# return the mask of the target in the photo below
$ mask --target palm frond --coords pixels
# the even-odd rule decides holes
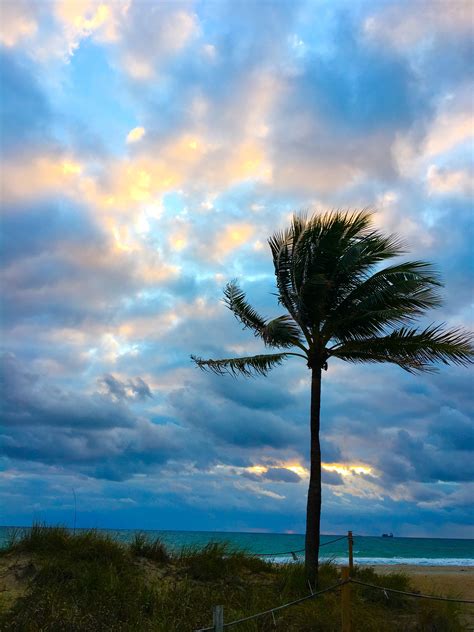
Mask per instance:
[[[406,324],[427,310],[441,305],[441,298],[437,289],[440,285],[438,276],[429,263],[417,261],[392,266],[379,271],[357,286],[329,314],[323,330],[324,336],[331,336],[341,341],[359,338],[382,333],[390,326]]]
[[[293,252],[295,244],[304,232],[308,221],[306,213],[293,215],[291,226],[286,230],[275,232],[268,240],[272,254],[280,304],[285,307],[293,319],[300,327],[306,339],[310,342],[311,338],[309,330],[309,322],[303,305],[302,305],[297,293],[294,282],[293,267]]]
[[[253,329],[259,335],[265,327],[267,321],[257,313],[251,305],[247,302],[245,294],[238,285],[236,280],[229,282],[224,289],[224,302],[237,318],[245,327]]]
[[[323,275],[327,281],[328,295],[325,302],[329,308],[337,303],[351,289],[362,280],[368,277],[374,266],[385,260],[395,257],[403,253],[402,245],[399,239],[394,235],[384,236],[376,231],[366,232],[362,235],[352,237],[350,241],[345,238],[343,227],[338,225],[338,231],[314,235],[309,228],[301,238],[294,255],[295,285],[298,293],[307,292],[313,277]]]
[[[388,362],[396,364],[410,372],[436,370],[436,363],[453,364],[466,366],[474,362],[474,352],[473,339],[471,334],[459,328],[455,329],[445,329],[443,325],[431,325],[423,330],[403,327],[386,336],[369,338],[342,343],[331,349],[331,355],[352,362]]]
[[[370,277],[375,266],[387,260],[404,254],[403,242],[395,235],[383,235],[377,231],[372,231],[359,238],[355,238],[343,246],[343,251],[334,266],[332,277],[334,281],[333,286],[337,291],[331,304],[333,305],[341,300],[349,292],[361,282]]]
[[[273,255],[277,254],[286,246],[291,246],[296,243],[299,237],[305,231],[308,221],[308,216],[306,212],[293,214],[290,227],[276,232],[267,239]]]
[[[360,238],[364,236],[371,226],[374,213],[367,208],[357,211],[351,211],[335,210],[323,213],[314,213],[305,223],[305,230],[311,232],[316,239],[324,238],[328,237],[330,239],[335,238],[339,241],[349,241],[355,238]]]
[[[241,375],[247,377],[266,376],[271,369],[281,364],[286,357],[292,354],[282,353],[275,354],[259,355],[246,357],[215,360],[204,360],[191,354],[192,361],[201,369],[210,371],[216,374],[221,375],[229,374],[234,376]]]
[[[304,346],[300,328],[290,315],[282,315],[268,322],[260,334],[266,345],[272,347],[289,347],[296,346],[301,348],[306,351]]]
[[[297,346],[304,349],[299,327],[291,317],[287,315],[283,315],[272,320],[268,321],[259,315],[250,305],[247,301],[244,293],[240,288],[235,279],[227,284],[224,290],[224,301],[227,306],[244,326],[253,330],[255,336],[261,337],[266,345],[270,347],[287,347]]]
[[[349,304],[363,299],[379,289],[379,287],[397,287],[400,283],[413,281],[427,285],[441,287],[442,285],[438,273],[429,262],[419,261],[408,261],[386,267],[374,273],[361,276],[357,274],[354,275],[350,290],[341,303],[341,309],[346,309]]]
[[[359,283],[367,277],[372,267],[380,262],[403,252],[402,245],[397,237],[392,235],[385,236],[372,228],[372,213],[366,210],[355,212],[345,212],[339,211],[323,214],[314,214],[311,218],[295,216],[289,229],[275,234],[269,241],[272,251],[281,303],[287,308],[294,320],[300,324],[307,338],[309,331],[324,321],[328,312],[336,305]]]
[[[279,303],[285,307],[293,319],[301,328],[307,340],[310,341],[309,327],[310,325],[305,311],[295,290],[292,269],[292,244],[291,243],[284,243],[279,250],[272,248],[275,273],[278,291]]]

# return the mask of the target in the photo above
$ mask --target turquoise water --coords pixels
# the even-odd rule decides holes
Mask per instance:
[[[362,564],[398,564],[402,563],[424,565],[457,565],[474,566],[474,539],[417,538],[396,537],[392,538],[361,536],[354,534],[354,560]],[[172,549],[178,549],[184,546],[201,547],[210,542],[227,542],[232,547],[256,554],[271,553],[273,558],[278,561],[292,560],[291,551],[298,551],[304,547],[304,536],[299,534],[283,534],[179,531],[145,531],[151,537],[159,537]],[[325,545],[341,535],[324,535],[321,539],[321,557],[331,559],[343,563],[347,560],[347,538]],[[137,531],[131,530],[100,530],[126,543],[130,541]],[[6,544],[11,527],[0,527],[0,546]]]

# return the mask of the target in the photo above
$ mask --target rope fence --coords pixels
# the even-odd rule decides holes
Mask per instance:
[[[226,623],[222,623],[220,628],[215,625],[197,630],[194,632],[220,632],[220,629],[229,627],[265,616],[287,608],[301,603],[319,596],[330,591],[338,589],[349,582],[346,580],[333,585],[325,589],[305,596],[287,603],[250,616],[239,619]],[[222,606],[218,606],[215,608],[222,608]],[[213,619],[216,619],[215,615]]]
[[[432,595],[402,591],[396,589],[392,589],[368,583],[364,582],[354,579],[350,579],[350,583],[356,584],[367,587],[373,589],[380,590],[386,593],[393,593],[406,596],[431,600],[474,605],[474,600],[456,599]]]
[[[263,557],[265,556],[276,557],[286,555],[292,555],[295,560],[295,558],[297,553],[300,553],[306,551],[303,547],[302,549],[283,552],[273,553],[259,553],[255,554],[259,557]],[[319,548],[326,546],[345,539],[349,536],[345,535],[323,543],[320,543]]]
[[[354,584],[375,590],[383,591],[387,599],[389,593],[415,598],[435,601],[474,605],[474,600],[457,599],[398,590],[365,582],[353,578],[349,575],[353,570],[353,549],[354,536],[351,530],[345,535],[320,544],[320,548],[348,538],[348,546],[349,566],[342,568],[342,581],[317,592],[313,592],[310,585],[311,593],[307,595],[282,605],[245,617],[230,622],[224,623],[223,605],[215,606],[213,610],[213,626],[199,629],[194,632],[223,632],[224,628],[229,628],[245,622],[269,615],[273,617],[274,624],[276,624],[275,613],[309,600],[329,592],[341,590],[341,619],[343,632],[351,632],[351,594],[350,585]],[[304,548],[299,550],[276,553],[261,553],[256,555],[261,557],[266,556],[274,557],[291,554],[294,560],[298,559],[296,554],[304,551]]]
[[[198,629],[194,632],[220,632],[224,629],[271,614],[274,619],[274,613],[317,597],[326,593],[338,590],[351,584],[354,584],[377,590],[383,591],[388,599],[387,593],[392,593],[409,597],[421,599],[463,604],[474,605],[474,600],[457,599],[398,590],[361,581],[348,577],[349,567],[343,567],[343,577],[347,575],[347,578],[321,591],[315,592],[282,605],[245,617],[230,622],[224,623],[223,616],[223,606],[216,606],[214,609],[214,622],[212,626]],[[345,624],[344,630],[350,631],[350,597],[350,592],[346,591],[342,603],[342,619]]]

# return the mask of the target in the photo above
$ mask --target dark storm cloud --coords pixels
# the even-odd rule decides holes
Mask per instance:
[[[341,461],[342,457],[341,449],[335,442],[328,439],[323,435],[320,440],[321,446],[322,457],[323,461],[331,463]]]
[[[87,428],[95,429],[100,428],[129,427],[133,422],[133,417],[126,407],[99,394],[88,397],[74,391],[67,391],[42,381],[39,375],[31,374],[12,354],[4,354],[1,360],[0,388],[3,394],[2,410],[3,408],[2,421],[7,426],[66,427]]]
[[[448,317],[458,313],[463,307],[468,309],[472,301],[472,276],[474,272],[474,259],[472,245],[474,241],[474,223],[472,219],[472,198],[463,199],[452,195],[443,196],[438,203],[434,213],[436,224],[433,231],[437,237],[431,251],[427,253],[428,257],[434,261],[441,273],[445,286],[442,293],[445,301],[444,314]],[[474,178],[474,164],[472,160],[468,170],[471,178]],[[449,221],[451,217],[457,218],[454,222]],[[449,230],[442,229],[449,224]]]
[[[213,385],[213,389],[215,393],[227,399],[247,408],[257,410],[281,410],[287,407],[295,404],[295,398],[280,388],[280,386],[269,381],[261,381],[251,380],[244,387],[234,380],[216,378]]]
[[[323,426],[331,437],[338,436],[343,448],[342,459],[360,459],[376,467],[382,473],[385,489],[393,489],[397,485],[422,481],[429,484],[439,481],[469,481],[474,475],[469,448],[472,431],[472,418],[469,413],[472,406],[472,381],[466,372],[456,369],[442,369],[441,374],[415,377],[405,374],[395,367],[378,368],[367,366],[347,371],[348,382],[335,376],[331,381],[330,370],[323,391]],[[364,390],[350,387],[350,375],[361,377]],[[350,449],[351,442],[358,447],[354,450]]]
[[[3,266],[7,266],[18,260],[25,261],[25,259],[34,258],[45,252],[56,251],[60,245],[69,248],[93,244],[98,248],[105,246],[103,236],[98,227],[87,214],[84,209],[67,200],[51,199],[40,204],[25,205],[10,207],[10,212],[4,214],[2,221],[2,230],[4,242],[0,255]],[[39,269],[37,278],[32,279],[32,285],[39,286],[44,273],[46,284],[48,280],[47,270]],[[61,274],[61,266],[51,265],[56,275]],[[69,270],[62,274],[71,274]],[[24,230],[27,225],[29,230]]]
[[[257,474],[251,471],[244,471],[240,473],[240,476],[256,482],[269,481],[279,483],[297,483],[302,480],[300,476],[294,472],[286,468],[276,467],[270,467],[267,471],[260,474]]]
[[[23,320],[54,324],[67,323],[76,323],[96,312],[95,317],[107,317],[104,312],[104,304],[110,300],[116,303],[119,287],[125,288],[129,283],[129,268],[124,264],[107,262],[104,256],[109,248],[105,235],[85,210],[68,200],[52,199],[39,204],[14,206],[3,216],[3,231],[5,242],[1,257],[3,265],[2,280],[5,299],[4,310],[4,323],[16,324]]]
[[[321,478],[323,483],[327,485],[338,486],[344,484],[342,476],[338,473],[333,471],[328,471],[323,469],[321,473]]]
[[[285,468],[271,468],[263,474],[263,478],[270,481],[279,482],[296,483],[301,481],[301,477],[294,472]]]
[[[31,427],[25,428],[21,434],[14,429],[2,436],[1,447],[1,455],[17,460],[40,463],[50,466],[55,466],[65,471],[76,472],[92,478],[103,478],[120,481],[128,480],[136,473],[145,473],[156,469],[182,453],[185,438],[182,431],[176,427],[161,426],[136,420],[127,431],[92,429],[83,426],[64,428],[58,428],[46,433],[45,428]]]
[[[1,454],[6,457],[75,469],[92,477],[125,480],[135,473],[166,462],[171,458],[179,456],[190,459],[186,447],[185,431],[166,419],[155,419],[155,424],[136,415],[118,397],[112,398],[96,393],[89,395],[67,391],[54,384],[48,383],[26,369],[13,355],[3,355],[0,391],[2,395],[2,427]],[[131,397],[124,392],[123,399],[140,400],[151,398],[149,386],[140,377],[124,381],[123,388],[132,391]]]
[[[465,451],[474,451],[474,428],[473,419],[457,410],[444,407],[440,411],[438,417],[433,420],[428,429],[433,444],[439,449],[443,449]]]
[[[250,411],[246,408],[211,395],[198,393],[194,389],[182,390],[178,389],[169,395],[169,400],[178,419],[197,430],[211,435],[215,440],[244,448],[264,447],[283,448],[294,446],[299,438],[300,430],[282,417],[273,413],[254,409]]]
[[[395,482],[410,482],[414,481],[431,482],[443,481],[448,482],[469,482],[474,476],[474,468],[469,450],[452,450],[452,444],[458,444],[462,436],[459,428],[449,427],[446,419],[443,433],[446,439],[443,444],[437,446],[432,444],[433,438],[428,432],[419,439],[406,430],[400,430],[390,444],[388,452],[378,463],[379,469]],[[465,432],[467,428],[463,428],[461,432]]]
[[[149,386],[141,377],[131,378],[125,381],[121,381],[110,374],[107,374],[98,380],[99,384],[104,386],[108,394],[118,399],[142,400],[142,401],[153,397]]]

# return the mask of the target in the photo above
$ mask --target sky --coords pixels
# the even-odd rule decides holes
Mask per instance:
[[[304,532],[308,475],[309,370],[297,357],[274,369],[267,378],[237,379],[201,373],[190,361],[190,354],[215,358],[260,353],[264,346],[237,322],[221,301],[224,283],[236,277],[254,306],[268,318],[279,314],[268,237],[287,224],[293,211],[373,207],[377,227],[402,236],[413,258],[433,261],[444,279],[444,306],[427,316],[427,321],[472,328],[473,200],[473,6],[470,0],[287,1],[2,0],[0,9],[2,242],[1,254],[2,314],[2,427],[0,431],[0,525],[29,525],[33,520],[72,525],[77,502],[77,527]],[[322,430],[323,464],[323,533],[353,532],[374,535],[387,531],[406,536],[472,537],[473,460],[472,371],[444,365],[438,374],[413,376],[394,366],[355,366],[332,360],[323,381]]]

